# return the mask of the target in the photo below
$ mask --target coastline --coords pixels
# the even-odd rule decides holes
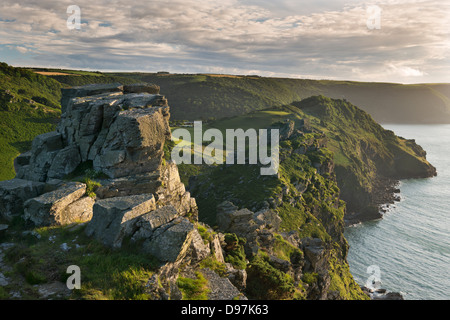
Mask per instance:
[[[372,194],[372,205],[379,209],[376,213],[373,211],[366,211],[350,215],[344,219],[345,224],[345,228],[351,227],[365,222],[383,219],[384,214],[389,211],[392,205],[401,201],[400,192],[401,192],[400,187],[401,180],[394,179],[383,177],[378,177]],[[375,288],[369,288],[361,283],[360,286],[363,292],[372,300],[405,300],[403,295],[399,292],[391,292],[386,289],[377,287],[380,283],[375,283]]]
[[[401,191],[399,187],[401,180],[384,177],[377,177],[371,196],[370,206],[365,210],[359,211],[361,212],[348,213],[344,218],[345,227],[349,227],[363,222],[383,219],[383,214],[388,211],[390,206],[401,200],[400,195]]]

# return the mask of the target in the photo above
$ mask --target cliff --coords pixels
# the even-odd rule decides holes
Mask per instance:
[[[385,198],[377,193],[377,185],[384,179],[433,176],[437,171],[425,160],[426,153],[413,141],[397,137],[374,122],[369,115],[345,101],[313,96],[293,105],[251,116],[256,122],[230,120],[223,126],[229,129],[232,122],[280,129],[280,169],[276,176],[260,176],[260,165],[178,166],[170,161],[171,135],[169,124],[170,108],[156,85],[140,84],[131,85],[109,84],[70,88],[62,91],[62,116],[56,130],[35,137],[31,149],[15,159],[17,178],[0,182],[0,211],[2,218],[0,257],[1,297],[116,299],[362,299],[369,298],[352,279],[346,259],[349,247],[343,235],[345,223],[374,217],[367,213],[378,212],[377,203]],[[65,267],[78,264],[84,276],[81,289],[71,291],[64,287]],[[179,175],[189,186],[188,192]]]
[[[426,152],[413,140],[409,140],[396,136],[394,132],[385,129],[373,120],[370,115],[347,101],[332,99],[322,96],[315,96],[296,103],[288,109],[302,117],[307,117],[315,129],[321,131],[326,135],[330,150],[334,153],[335,169],[338,185],[340,189],[340,196],[347,204],[346,222],[349,224],[383,217],[379,206],[388,203],[393,203],[396,198],[393,194],[400,191],[396,186],[397,180],[411,178],[426,178],[437,175],[436,169],[426,159]]]

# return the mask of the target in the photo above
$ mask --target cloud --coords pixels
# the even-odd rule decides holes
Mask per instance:
[[[365,2],[340,0],[329,4],[323,1],[302,1],[302,7],[294,0],[263,1],[243,0],[209,0],[133,1],[118,0],[113,2],[104,0],[96,1],[78,0],[76,4],[81,8],[81,30],[69,30],[66,25],[67,16],[66,9],[73,1],[32,0],[17,2],[10,0],[3,0],[0,6],[0,43],[14,46],[24,54],[29,54],[30,64],[63,67],[114,70],[155,71],[163,69],[175,72],[208,72],[216,69],[224,73],[257,73],[268,76],[278,76],[404,82],[419,81],[448,81],[450,44],[449,27],[450,5],[436,0],[388,0]],[[366,7],[375,4],[382,8],[381,30],[369,30],[366,25],[367,16]]]

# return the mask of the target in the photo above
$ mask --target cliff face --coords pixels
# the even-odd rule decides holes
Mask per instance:
[[[396,197],[392,194],[399,191],[396,186],[398,179],[415,178],[426,178],[436,176],[436,170],[426,159],[426,152],[413,140],[409,140],[396,136],[391,130],[386,130],[372,119],[370,115],[344,100],[336,100],[319,96],[309,98],[295,104],[295,111],[315,123],[315,128],[323,132],[328,138],[330,150],[334,152],[336,178],[340,191],[341,197],[347,204],[346,222],[350,224],[383,217],[379,205],[393,202]]]
[[[203,168],[201,174],[191,177],[188,188],[196,198],[199,208],[199,219],[218,226],[218,230],[238,235],[242,240],[242,249],[248,262],[243,265],[248,275],[246,292],[250,298],[265,299],[272,299],[276,296],[285,299],[364,299],[364,295],[350,274],[346,260],[348,245],[343,235],[344,225],[345,203],[339,199],[339,189],[336,183],[332,154],[327,148],[326,137],[302,121],[295,125],[293,120],[272,125],[280,129],[282,140],[280,144],[280,165],[278,175],[269,177],[261,176],[257,165],[223,166]],[[228,252],[226,259],[233,260]]]

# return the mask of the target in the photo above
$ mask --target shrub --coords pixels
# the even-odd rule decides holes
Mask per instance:
[[[270,265],[267,259],[269,258],[265,255],[261,253],[254,257],[252,261],[247,268],[247,273],[248,277],[247,284],[247,293],[249,297],[260,300],[264,299],[269,300],[279,300],[292,298],[295,291],[295,289],[292,278],[288,275]]]

